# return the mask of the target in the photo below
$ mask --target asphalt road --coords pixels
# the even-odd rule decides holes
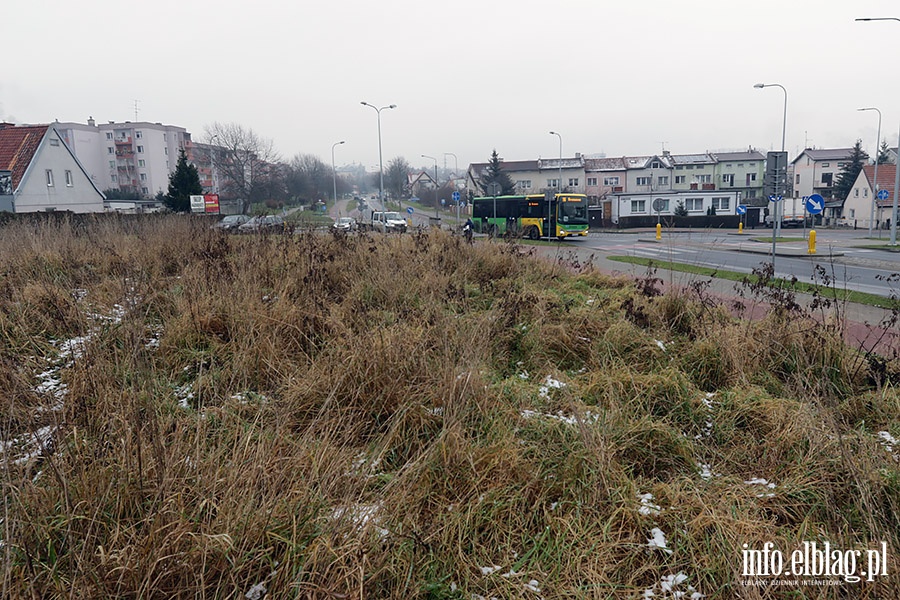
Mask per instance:
[[[622,233],[591,233],[588,237],[574,239],[564,242],[564,246],[589,250],[597,257],[620,255],[646,258],[747,273],[764,264],[772,262],[771,230],[757,229],[743,235],[732,232],[710,231],[664,231],[661,240],[656,240],[654,230]],[[900,253],[860,246],[888,244],[887,236],[882,240],[867,238],[867,231],[819,230],[817,234],[817,251],[815,255],[809,255],[807,242],[777,242],[775,255],[776,276],[786,278],[794,277],[803,282],[822,283],[815,266],[821,266],[838,287],[885,296],[900,295],[900,281],[891,281],[891,275],[900,273]],[[781,237],[803,237],[803,230],[785,229]],[[633,272],[647,271],[644,267],[636,266]],[[627,265],[619,263],[619,270],[627,270]]]

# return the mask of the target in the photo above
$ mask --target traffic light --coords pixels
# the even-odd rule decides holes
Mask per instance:
[[[785,195],[786,189],[787,159],[787,152],[767,152],[766,169],[764,176],[764,193],[766,197],[773,195]]]

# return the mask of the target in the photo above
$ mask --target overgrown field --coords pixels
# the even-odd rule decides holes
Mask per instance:
[[[763,321],[740,321],[697,291],[657,294],[653,282],[611,278],[573,261],[546,262],[515,243],[480,241],[472,245],[441,231],[390,237],[322,235],[229,237],[185,216],[10,222],[0,227],[0,398],[4,505],[0,517],[0,596],[14,598],[431,598],[900,598],[900,410],[895,361],[863,354],[842,344],[840,321],[815,321],[783,301]],[[745,576],[747,550],[782,552],[785,570],[806,541],[842,554],[829,571],[793,577]],[[883,573],[853,581],[873,556],[886,556]]]

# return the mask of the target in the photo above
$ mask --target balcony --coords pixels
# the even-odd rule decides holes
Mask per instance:
[[[132,144],[132,139],[130,136],[126,138],[116,138],[114,143],[118,146],[125,145],[131,146]]]

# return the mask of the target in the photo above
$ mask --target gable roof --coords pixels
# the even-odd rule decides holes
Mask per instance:
[[[879,190],[887,190],[891,196],[886,200],[878,200],[877,205],[883,207],[888,206],[892,206],[892,199],[894,195],[894,185],[896,173],[896,165],[886,163],[879,165],[878,172],[877,186]],[[874,173],[875,169],[874,165],[865,165],[860,176],[863,176],[870,189],[873,189]]]
[[[682,165],[711,164],[715,164],[716,160],[709,154],[685,154],[681,155],[669,155],[674,165]]]
[[[585,170],[590,172],[599,171],[625,171],[625,161],[624,157],[618,157],[614,158],[585,158]]]
[[[712,155],[718,162],[745,161],[753,161],[764,160],[767,158],[757,150],[747,150],[749,151],[733,152],[724,152],[712,153]]]
[[[814,161],[831,160],[841,160],[850,158],[854,148],[840,148],[838,149],[806,149],[792,161],[792,164],[797,162],[805,154]]]
[[[502,170],[507,172],[524,171],[536,171],[540,169],[539,160],[511,161],[505,161],[501,159],[500,163]],[[479,174],[487,170],[490,164],[491,163],[472,163],[469,170],[473,170]]]
[[[13,191],[17,188],[22,179],[48,129],[49,125],[35,125],[31,126],[0,127],[0,170],[11,171],[12,187]]]

